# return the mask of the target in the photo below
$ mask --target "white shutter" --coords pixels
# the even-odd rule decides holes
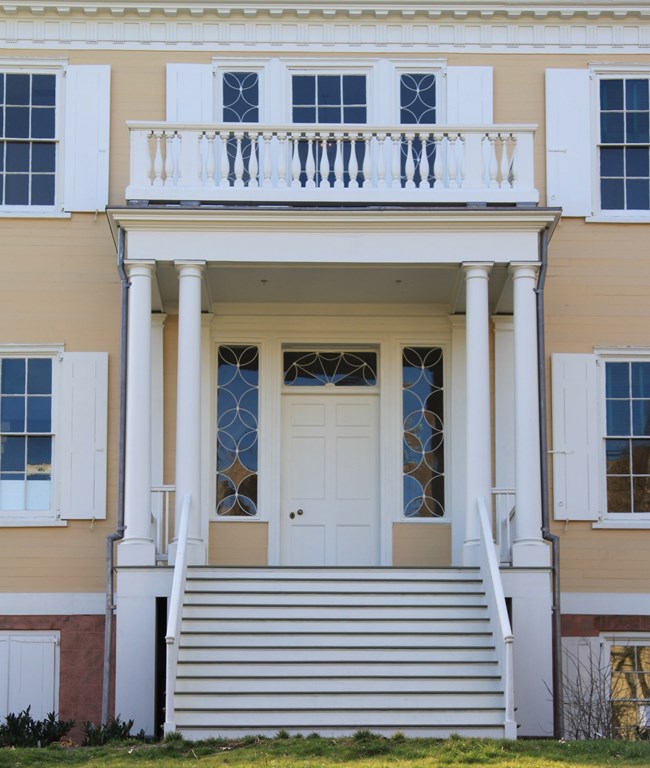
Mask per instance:
[[[109,169],[110,87],[110,65],[76,65],[67,67],[65,93],[65,131],[63,139],[64,169],[64,193],[63,206],[65,211],[103,211],[108,203]]]
[[[598,404],[598,376],[595,356],[588,354],[554,354],[552,358],[553,458],[554,514],[556,520],[597,520],[599,516],[599,464],[600,438]]]
[[[489,125],[493,123],[493,67],[463,66],[459,67],[451,66],[446,69],[447,81],[447,114],[444,122],[448,124],[469,125]]]
[[[166,94],[166,118],[168,122],[197,123],[215,121],[214,106],[213,73],[212,65],[196,64],[167,64]]]
[[[104,353],[66,353],[62,356],[56,431],[56,457],[55,472],[58,479],[59,497],[59,511],[62,519],[98,519],[106,517],[106,471],[108,354]]]
[[[564,216],[589,216],[593,214],[592,193],[592,156],[594,148],[594,138],[592,134],[592,109],[590,97],[590,75],[587,69],[546,69],[546,157],[547,179],[547,205],[562,207]]]
[[[13,635],[9,637],[8,694],[8,712],[17,713],[31,706],[30,714],[33,719],[38,720],[44,719],[49,712],[58,712],[57,679],[57,654],[58,636],[53,634],[45,635],[30,632],[23,635]]]

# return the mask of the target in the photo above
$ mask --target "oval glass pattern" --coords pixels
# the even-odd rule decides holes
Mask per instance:
[[[360,351],[285,351],[284,356],[284,384],[288,386],[332,386],[341,387],[360,386],[365,387],[377,385],[377,356],[376,352]]]

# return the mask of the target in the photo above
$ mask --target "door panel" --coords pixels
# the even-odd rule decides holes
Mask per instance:
[[[379,493],[378,397],[365,395],[292,395],[283,397],[283,441],[281,521],[282,537],[282,562],[287,565],[366,566],[378,564]]]

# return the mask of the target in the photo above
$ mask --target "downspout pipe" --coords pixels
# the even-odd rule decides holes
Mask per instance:
[[[118,440],[117,529],[106,537],[105,574],[105,626],[102,695],[102,704],[101,723],[107,725],[110,715],[110,695],[113,672],[113,630],[115,606],[114,601],[114,544],[123,538],[125,529],[124,518],[126,403],[128,295],[130,285],[124,268],[125,238],[124,230],[120,227],[117,232],[117,267],[121,283],[120,361],[119,419]]]
[[[550,531],[549,473],[548,464],[548,448],[546,366],[544,320],[544,288],[548,264],[548,248],[549,232],[547,228],[541,231],[539,247],[541,266],[536,291],[539,408],[540,456],[541,482],[542,532],[543,539],[551,544],[552,608],[553,723],[553,737],[558,740],[563,737],[562,664],[560,590],[560,538]]]

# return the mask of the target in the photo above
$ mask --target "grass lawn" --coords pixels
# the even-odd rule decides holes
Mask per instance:
[[[130,742],[96,748],[86,748],[53,746],[42,749],[0,749],[0,768],[45,768],[51,766],[83,766],[103,768],[126,768],[131,765],[140,768],[203,768],[223,766],[234,768],[323,768],[347,766],[355,768],[453,768],[457,766],[488,766],[498,768],[552,768],[556,766],[618,766],[650,766],[650,742],[593,741],[567,742],[527,740],[511,741],[453,738],[447,740],[384,738],[361,732],[354,737],[336,739],[319,737],[260,739],[248,738],[241,741],[211,741],[192,743],[175,740],[157,744]]]

